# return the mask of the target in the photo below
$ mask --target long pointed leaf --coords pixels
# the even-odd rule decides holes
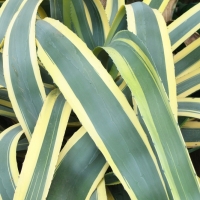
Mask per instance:
[[[95,143],[98,147],[132,199],[138,198],[167,199],[166,191],[154,156],[144,133],[133,111],[124,96],[101,64],[93,54],[78,37],[60,23],[53,20],[48,19],[45,21],[39,20],[36,25],[38,52],[41,60],[68,101]],[[125,156],[128,159],[124,160]],[[143,166],[142,168],[137,166]]]
[[[152,65],[150,57],[146,57],[149,55],[147,50],[143,44],[136,36],[129,32],[123,31],[115,36],[112,42],[109,46],[104,48],[112,58],[121,74],[127,83],[132,92],[137,103],[143,118],[150,133],[162,166],[173,195],[175,199],[198,199],[200,194],[199,187],[189,156],[185,149],[184,142],[179,128],[172,113],[167,97],[160,80]]]

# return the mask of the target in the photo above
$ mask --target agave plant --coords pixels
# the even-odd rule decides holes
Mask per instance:
[[[2,5],[0,11],[1,70],[0,75],[0,112],[1,116],[0,153],[0,199],[7,200],[12,199],[19,200],[44,199],[57,200],[68,199],[72,200],[95,199],[137,199],[142,200],[151,199],[186,199],[195,200],[200,198],[199,178],[196,174],[187,149],[193,150],[200,145],[199,141],[200,125],[200,97],[192,98],[193,94],[200,90],[199,77],[199,47],[199,38],[173,56],[173,53],[189,36],[200,29],[200,4],[196,5],[167,26],[162,15],[168,3],[168,0],[159,1],[155,0],[133,3],[126,6],[124,0],[107,1],[105,9],[99,0],[49,0],[50,12],[42,8],[42,0],[7,0]]]

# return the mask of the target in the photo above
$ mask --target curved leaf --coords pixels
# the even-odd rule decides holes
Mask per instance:
[[[47,199],[50,200],[75,199],[80,200],[84,199],[88,199],[97,186],[99,182],[103,177],[108,167],[105,159],[92,140],[84,128],[85,127],[81,127],[78,131],[73,134],[73,135],[66,144],[62,150],[59,156],[55,173],[49,192]]]
[[[190,9],[178,18],[172,23],[168,26],[169,37],[170,37],[172,47],[172,51],[174,50],[197,30],[200,29],[200,3],[198,3],[198,4]]]
[[[125,5],[125,0],[110,0],[106,2],[106,6],[105,10],[110,24],[111,26],[117,13],[121,7],[121,6]]]
[[[200,193],[197,178],[194,174],[194,170],[188,154],[185,148],[183,139],[179,128],[172,113],[166,94],[159,78],[153,66],[147,50],[141,41],[133,34],[127,31],[122,31],[114,37],[112,43],[107,47],[103,47],[113,60],[122,76],[131,90],[137,103],[143,118],[150,133],[156,150],[173,195],[174,199],[183,199],[187,198],[192,199],[198,199]]]
[[[34,35],[35,23],[35,18],[38,7],[42,0],[33,1],[29,0],[28,1],[24,0],[22,5],[10,24],[7,32],[4,46],[3,57],[3,64],[6,84],[11,102],[16,115],[29,141],[33,131],[42,106],[43,104],[43,100],[46,96],[40,75],[39,68],[37,62],[37,57],[35,47],[35,39]]]
[[[17,164],[16,157],[16,153],[17,143],[19,139],[23,132],[20,125],[18,124],[10,127],[4,131],[0,134],[0,164],[1,162],[0,169],[0,192],[2,196],[2,198],[6,200],[10,200],[14,198],[13,197],[18,179],[19,174]]]
[[[45,101],[35,128],[32,137],[23,165],[17,185],[14,196],[13,200],[29,200],[33,198],[36,200],[46,199],[47,194],[50,186],[58,156],[60,150],[66,127],[67,123],[71,110],[71,108],[57,88],[48,95]]]
[[[161,14],[154,10],[154,11],[148,6],[141,2],[137,2],[126,6],[128,27],[128,30],[131,31],[135,34],[140,38],[147,48],[153,60],[155,68],[159,75],[164,86],[166,92],[169,98],[170,104],[172,109],[175,116],[177,116],[176,87],[173,58],[172,56],[170,40],[168,34],[166,24]]]
[[[196,118],[200,119],[200,98],[180,98],[182,99],[178,99],[178,115],[180,116],[184,116]]]
[[[199,38],[186,47],[181,51],[177,53],[174,57],[175,69],[176,78],[180,78],[181,76],[185,75],[198,68],[199,68],[200,62],[199,56],[200,48],[200,38]]]
[[[146,136],[141,127],[132,109],[129,105],[124,96],[101,64],[93,54],[78,37],[60,23],[54,20],[46,19],[45,21],[39,20],[36,25],[36,32],[38,51],[38,55],[55,82],[58,86],[68,101],[93,140],[104,156],[118,178],[125,188],[132,199],[149,197],[153,199],[167,199],[166,191],[154,156],[147,140]],[[128,159],[124,160],[125,156]]]

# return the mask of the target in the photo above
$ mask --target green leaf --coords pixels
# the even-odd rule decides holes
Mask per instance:
[[[174,56],[175,68],[175,70],[176,78],[180,78],[181,76],[185,75],[194,70],[199,68],[200,62],[199,56],[200,48],[200,38],[199,38],[186,47],[181,51]]]
[[[171,50],[171,46],[169,37],[163,16],[155,10],[153,10],[148,6],[141,2],[137,2],[126,6],[128,29],[130,31],[137,35],[142,41],[147,48],[153,60],[155,69],[158,73],[161,79],[170,102],[171,107],[175,116],[177,115],[176,89],[175,75],[174,70],[174,64]]]
[[[150,6],[151,8],[159,10],[161,13],[164,11],[168,4],[168,2],[171,0],[144,0],[143,2]]]
[[[199,79],[200,81],[200,70],[198,67],[197,69],[192,71],[187,74],[176,79],[177,85],[177,96],[178,98],[182,98],[186,97],[195,92],[199,90],[200,88]]]
[[[14,198],[13,197],[16,187],[18,179],[19,174],[16,159],[16,153],[17,143],[19,139],[23,132],[20,125],[18,124],[10,127],[4,131],[0,134],[0,164],[1,162],[0,169],[0,191],[2,198],[6,200],[10,200]]]
[[[16,13],[20,6],[23,1],[24,0],[8,0],[4,2],[0,9],[0,31],[1,29],[0,34],[0,48],[3,44],[2,41],[4,38],[10,22],[11,22],[12,19],[15,13]]]
[[[58,86],[67,100],[70,104],[75,112],[95,143],[102,153],[131,198],[140,198],[163,199],[167,199],[166,190],[155,159],[146,137],[132,109],[129,105],[123,94],[119,89],[101,64],[93,54],[78,37],[60,23],[54,20],[46,19],[45,21],[39,20],[36,25],[36,34],[38,50],[38,55],[55,82]]]
[[[66,144],[62,150],[59,156],[55,173],[48,195],[47,199],[50,200],[75,199],[80,200],[89,198],[90,196],[97,186],[99,182],[104,176],[106,169],[107,171],[108,165],[105,159],[92,140],[84,128],[85,127],[81,127],[78,131],[73,134],[73,135]]]
[[[48,95],[45,101],[35,128],[32,137],[23,165],[17,185],[14,196],[13,200],[24,199],[30,200],[33,196],[35,200],[36,199],[45,199],[48,193],[52,178],[53,178],[54,171],[63,139],[67,123],[71,110],[71,108],[64,98],[62,94],[56,88]]]
[[[111,26],[113,22],[115,17],[116,17],[117,12],[120,10],[121,6],[125,5],[125,1],[123,0],[110,0],[106,2],[106,8],[105,10],[110,24]]]
[[[183,199],[187,198],[194,199],[199,199],[199,186],[193,170],[191,161],[185,147],[181,133],[171,110],[166,94],[159,78],[153,66],[147,50],[143,44],[136,36],[131,33],[126,31],[122,31],[114,37],[110,45],[104,48],[114,61],[120,73],[131,90],[137,103],[143,118],[150,133],[162,166],[173,195],[174,199]]]
[[[180,98],[182,99],[178,99],[178,115],[180,116],[184,116],[196,118],[200,119],[200,98]]]
[[[3,53],[3,63],[5,79],[10,99],[11,102],[16,115],[29,141],[32,134],[43,103],[43,99],[46,97],[40,74],[39,67],[37,63],[37,58],[35,46],[35,38],[34,34],[35,24],[35,18],[38,7],[42,0],[32,1],[30,0],[26,1],[24,0],[23,5],[20,9],[16,14],[9,26],[6,36]]]
[[[186,12],[169,25],[168,28],[169,35],[171,42],[172,47],[172,51],[176,49],[182,43],[195,32],[199,29],[200,29],[200,3],[198,3],[198,4]]]

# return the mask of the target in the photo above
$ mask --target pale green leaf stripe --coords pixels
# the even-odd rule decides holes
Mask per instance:
[[[200,98],[185,98],[181,99],[178,99],[178,112],[179,116],[183,116],[192,117],[200,119]]]
[[[200,142],[200,128],[182,128],[181,131],[185,142]]]
[[[200,81],[200,73],[193,73],[192,72],[193,76],[187,78],[187,74],[185,77],[180,77],[183,78],[184,78],[184,80],[178,83],[177,84],[177,94],[178,98],[183,97],[185,97],[195,92],[196,90],[197,92],[200,88],[199,79]]]
[[[19,7],[23,1],[24,0],[7,0],[7,2],[6,0],[2,6],[1,5],[0,12],[0,31],[1,29],[0,34],[0,43],[2,42],[3,38],[4,38],[8,27],[10,22],[12,19],[14,15],[19,8]]]
[[[104,48],[114,61],[118,69],[130,88],[141,112],[142,116],[151,135],[153,143],[154,143],[162,166],[173,195],[175,199],[199,199],[200,192],[199,191],[199,186],[190,160],[187,152],[185,148],[183,139],[179,128],[176,122],[169,105],[168,100],[158,76],[157,75],[147,56],[145,48],[142,42],[134,35],[127,31],[123,31],[114,37],[113,41],[109,46]]]
[[[66,101],[61,93],[56,89],[50,93],[45,101],[35,128],[32,137],[25,159],[20,176],[14,196],[14,200],[38,200],[45,199],[47,195],[50,186],[58,156],[61,146],[67,123],[71,110],[70,106]]]
[[[143,2],[145,3],[152,8],[156,9],[160,11],[162,13],[166,7],[169,1],[170,0],[144,0]]]
[[[5,78],[6,83],[10,99],[17,117],[26,135],[29,140],[33,131],[41,109],[45,95],[44,87],[40,76],[39,67],[37,63],[37,57],[35,47],[35,39],[34,35],[35,23],[35,18],[38,6],[41,2],[41,0],[34,1],[30,0],[26,1],[24,0],[23,5],[12,20],[9,26],[5,41],[3,57],[3,63]]]
[[[17,143],[19,139],[23,132],[20,125],[18,124],[10,127],[4,131],[0,134],[0,183],[0,192],[2,196],[3,200],[12,200],[16,186],[19,174],[16,159],[16,151]]]
[[[161,14],[158,13],[145,4],[140,2],[133,3],[135,4],[125,6],[127,13],[128,31],[132,31],[140,38],[147,48],[155,64],[156,71],[158,72],[170,101],[170,104],[175,115],[177,115],[176,88],[173,57],[172,57],[170,40],[167,32],[167,28],[164,20]],[[133,19],[134,16],[134,21]]]
[[[188,72],[189,68],[192,68],[196,63],[199,67],[200,61],[199,55],[200,49],[200,39],[199,39],[195,41],[190,45],[186,47],[174,57],[175,63],[175,75],[177,76],[181,74],[185,71],[187,70]],[[177,58],[182,57],[179,59]],[[175,60],[178,59],[177,61]]]
[[[172,51],[174,50],[190,36],[196,31],[199,29],[200,29],[200,3],[197,4],[197,5],[193,7],[182,15],[172,23],[168,26],[169,37],[170,37],[172,47]]]
[[[121,7],[121,6],[125,5],[125,1],[123,0],[110,0],[106,2],[106,8],[105,10],[110,24],[111,26],[117,13]]]
[[[156,199],[167,199],[166,191],[154,156],[144,133],[132,109],[129,105],[125,98],[110,76],[105,70],[101,64],[89,49],[81,41],[78,37],[60,23],[54,20],[46,19],[47,22],[41,20],[36,23],[36,35],[38,47],[38,55],[48,71],[68,101],[97,146],[104,156],[116,175],[127,191],[132,199],[136,199],[136,195],[139,199],[145,198]],[[75,81],[75,76],[78,81]],[[123,160],[125,156],[127,159]],[[53,26],[49,24],[50,22]]]
[[[2,53],[0,53],[0,85],[4,87],[6,87],[5,78],[4,80],[3,71],[3,66]],[[1,16],[0,18],[1,20]],[[0,30],[0,32],[1,32],[1,31]]]
[[[105,159],[94,143],[85,129],[82,127],[77,131],[73,135],[66,144],[60,154],[53,180],[49,191],[47,199],[49,200],[53,200],[74,199],[78,200],[87,199],[85,198],[91,195],[91,194],[97,186],[98,182],[102,179],[108,167]]]

